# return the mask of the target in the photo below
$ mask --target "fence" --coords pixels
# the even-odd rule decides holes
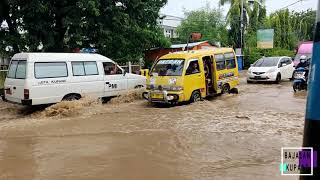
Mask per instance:
[[[129,62],[125,65],[119,67],[123,68],[126,72],[130,73],[139,74],[140,68],[141,70],[141,65],[137,65],[133,64],[130,62]]]

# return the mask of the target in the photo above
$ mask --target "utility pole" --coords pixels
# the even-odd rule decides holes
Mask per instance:
[[[320,159],[319,155],[320,149],[320,109],[319,111],[320,105],[320,0],[318,0],[318,6],[316,23],[316,27],[314,39],[313,50],[313,54],[311,62],[309,77],[308,88],[309,93],[308,94],[306,111],[303,142],[303,147],[312,147],[314,151],[313,150],[314,157],[316,153],[317,161],[314,162],[313,172],[313,176],[300,176],[300,180],[313,180],[320,179]],[[308,169],[301,168],[301,173],[307,174]]]
[[[241,32],[240,39],[241,42],[240,43],[241,52],[243,55],[243,49],[244,45],[243,47],[244,32],[244,26],[243,22],[244,18],[243,19],[244,11],[243,13],[244,9],[244,0],[241,0],[241,13],[240,17],[241,15],[240,20],[240,34]]]

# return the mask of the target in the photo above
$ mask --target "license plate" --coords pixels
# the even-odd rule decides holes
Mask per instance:
[[[9,88],[5,90],[6,94],[8,95],[12,95],[12,92],[10,88]]]
[[[255,79],[260,79],[262,77],[260,76],[255,76]]]
[[[164,98],[163,94],[152,94],[151,98],[154,99],[163,99]]]

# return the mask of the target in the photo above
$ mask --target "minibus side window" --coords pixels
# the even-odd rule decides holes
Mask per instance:
[[[228,69],[232,69],[236,68],[236,64],[235,57],[233,53],[228,53],[224,54],[226,61],[227,70]]]
[[[215,56],[216,64],[218,72],[220,70],[222,70],[226,69],[226,68],[224,55],[222,54],[218,54],[216,55]]]
[[[13,62],[12,60],[10,66],[7,76],[8,78],[19,79],[25,79],[26,77],[26,61],[22,60],[24,61],[13,60]]]
[[[121,74],[123,73],[121,69],[115,64],[111,62],[104,62],[103,65],[104,71],[106,76],[107,75],[114,75]]]
[[[76,76],[83,76],[98,75],[99,73],[98,74],[97,63],[95,62],[72,62],[73,75]]]
[[[190,61],[189,65],[186,71],[186,75],[188,75],[200,73],[199,65],[198,60],[193,60],[195,61]]]
[[[56,78],[67,77],[68,75],[67,64],[64,62],[39,62],[35,63],[35,78],[39,79],[44,78]]]

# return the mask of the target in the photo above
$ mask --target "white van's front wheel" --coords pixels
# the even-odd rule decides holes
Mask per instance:
[[[81,99],[81,95],[77,94],[68,94],[70,95],[66,95],[63,99],[62,101],[73,101]]]

